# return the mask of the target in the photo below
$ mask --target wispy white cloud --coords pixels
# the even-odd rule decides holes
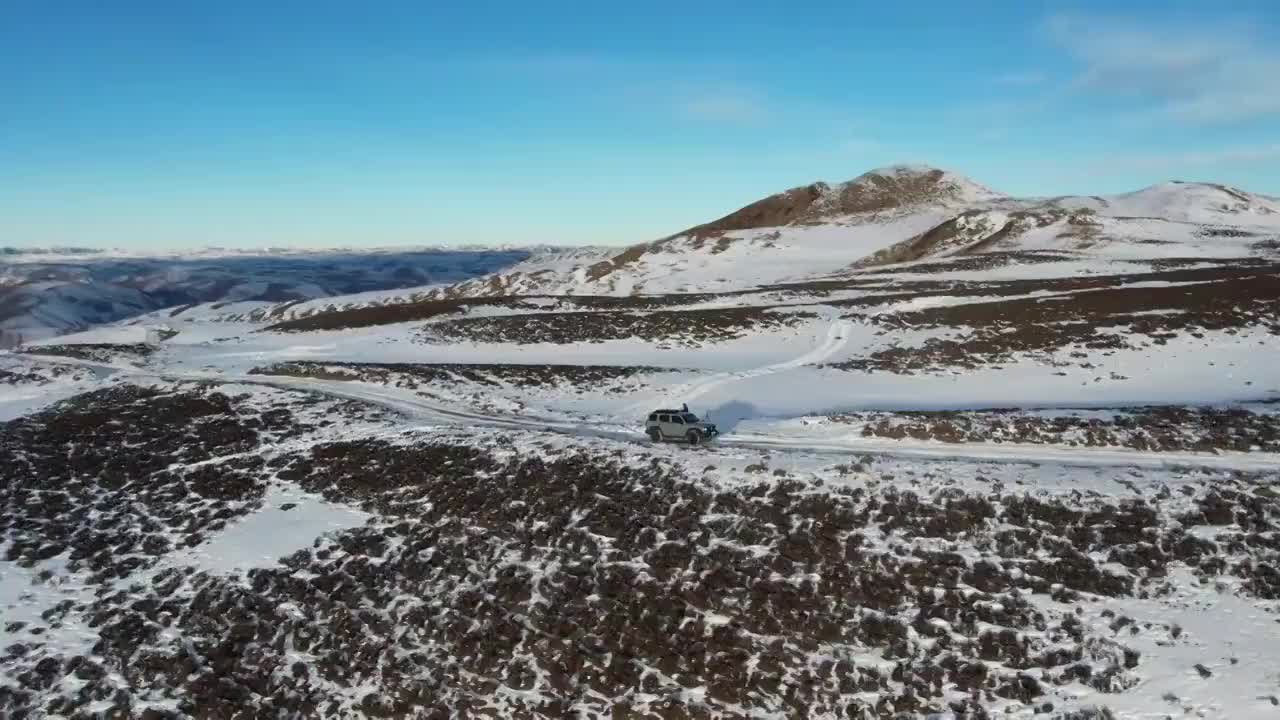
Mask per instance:
[[[591,52],[559,51],[513,52],[477,52],[456,54],[441,62],[431,70],[438,73],[474,73],[483,77],[493,77],[542,83],[551,87],[587,84],[591,86],[636,76],[642,65],[633,59],[622,56]]]
[[[1280,52],[1262,41],[1246,24],[1186,25],[1162,24],[1159,20],[1143,22],[1105,16],[1059,15],[1049,18],[1045,26],[1049,38],[1069,55],[1078,69],[1068,88],[1073,91],[1127,102],[1154,115],[1194,124],[1214,124],[1253,119],[1280,113],[1280,94],[1277,90],[1277,79],[1280,75]]]
[[[852,138],[842,141],[839,145],[840,149],[848,153],[857,154],[863,154],[883,151],[889,149],[881,142],[872,138],[858,137],[860,138]]]
[[[1226,123],[1280,114],[1280,76],[1270,90],[1254,90],[1240,89],[1207,92],[1196,98],[1170,103],[1163,109],[1171,116],[1182,121],[1199,124]]]
[[[1009,128],[1001,126],[991,126],[978,131],[976,138],[982,142],[991,143],[1000,143],[1006,141],[1010,135]]]
[[[632,113],[639,111],[654,112],[689,121],[756,125],[771,119],[779,112],[762,89],[729,79],[741,72],[718,62],[700,61],[695,65],[676,62],[656,61],[652,58],[593,52],[545,52],[475,57],[459,63],[467,68],[497,75],[527,79],[557,91],[578,92],[590,90],[590,101],[604,107]]]
[[[770,119],[771,109],[763,93],[755,89],[732,85],[711,85],[705,87],[688,89],[676,92],[672,101],[676,109],[683,115],[702,120],[740,124],[757,124]]]
[[[1097,164],[1109,167],[1120,165],[1130,168],[1137,168],[1151,170],[1170,170],[1182,168],[1222,166],[1235,166],[1275,162],[1280,160],[1280,143],[1189,151],[1142,153],[1127,153],[1109,156]]]
[[[1012,71],[997,75],[991,79],[993,84],[1008,87],[1031,87],[1045,84],[1048,80],[1047,75],[1041,71],[1033,70],[1025,70],[1021,71]]]

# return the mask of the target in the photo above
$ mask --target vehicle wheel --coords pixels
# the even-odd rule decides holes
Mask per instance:
[[[656,443],[661,441],[661,434],[657,428],[650,428],[647,430],[647,434],[651,441]]]
[[[688,431],[687,438],[688,442],[691,446],[695,446],[699,444],[701,438],[699,433],[694,430]]]

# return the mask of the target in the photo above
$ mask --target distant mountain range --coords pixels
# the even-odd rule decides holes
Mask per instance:
[[[46,247],[26,248],[7,246],[0,246],[0,256],[60,255],[93,255],[108,252],[102,249],[82,247]]]
[[[819,182],[770,195],[725,216],[662,239],[625,248],[590,248],[535,255],[502,271],[448,285],[302,303],[243,305],[223,320],[288,320],[363,307],[432,301],[529,295],[639,295],[680,293],[718,293],[751,290],[778,284],[840,279],[881,266],[969,256],[1016,253],[1051,253],[1060,258],[1154,262],[1196,259],[1232,260],[1280,255],[1280,199],[1211,183],[1169,182],[1120,195],[1017,198],[999,193],[956,173],[925,166],[895,166],[873,170],[841,184]]]
[[[175,717],[996,718],[1099,720],[1171,713],[1217,718],[1276,717],[1275,609],[1280,598],[1280,202],[1218,184],[1170,183],[1111,197],[1011,198],[942,169],[897,167],[785,191],[674,235],[627,248],[144,257],[74,257],[2,264],[17,320],[53,328],[139,315],[0,354],[0,717]],[[710,439],[690,424],[682,406],[718,429]]]
[[[66,247],[45,253],[6,248],[0,261],[0,331],[41,337],[154,313],[158,316],[264,322],[296,319],[344,310],[436,300],[521,295],[630,295],[751,290],[775,284],[841,278],[879,266],[994,253],[1055,253],[1062,257],[1127,260],[1266,257],[1280,254],[1280,200],[1214,183],[1169,182],[1121,195],[1014,198],[958,174],[932,167],[903,165],[876,169],[843,183],[817,182],[768,196],[720,218],[655,241],[624,248],[540,248],[306,251],[276,248],[260,251],[202,250],[156,257]]]
[[[442,249],[347,251],[268,251],[259,253],[203,250],[181,254],[145,256],[121,252],[66,248],[42,251],[9,249],[0,258],[0,343],[13,345],[18,339],[31,340],[121,320],[152,311],[195,304],[246,301],[277,303],[387,289],[453,283],[488,274],[529,259],[535,251],[527,249]]]

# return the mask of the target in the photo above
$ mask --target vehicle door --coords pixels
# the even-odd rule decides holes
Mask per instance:
[[[663,435],[679,438],[684,438],[687,429],[683,420],[679,415],[671,415],[664,418],[665,421],[662,426]]]
[[[656,414],[654,426],[659,432],[665,436],[670,420],[669,416],[666,414]]]

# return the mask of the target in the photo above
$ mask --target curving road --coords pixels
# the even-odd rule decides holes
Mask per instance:
[[[795,451],[849,455],[854,454],[937,461],[952,460],[1027,464],[1032,463],[1071,466],[1129,466],[1146,468],[1199,467],[1251,470],[1280,470],[1280,457],[1272,454],[1248,453],[1181,453],[1008,444],[968,444],[962,445],[854,437],[827,440],[755,433],[730,433],[722,436],[712,446],[773,451]],[[648,444],[641,427],[605,426],[536,415],[506,416],[484,414],[379,385],[358,382],[289,377],[196,372],[175,373],[127,367],[63,357],[27,355],[41,361],[90,367],[101,374],[182,382],[259,385],[286,390],[318,393],[331,397],[381,406],[422,424],[560,433]],[[738,373],[721,373],[667,392],[664,402],[695,398],[729,383],[822,362],[840,350],[847,341],[849,327],[847,321],[836,321],[829,327],[824,340],[816,347],[792,360]],[[650,408],[648,403],[634,414],[639,417]]]

